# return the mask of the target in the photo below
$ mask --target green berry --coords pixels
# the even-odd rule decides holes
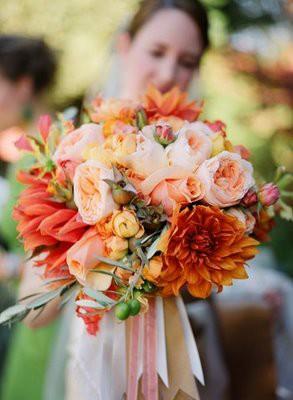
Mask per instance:
[[[124,303],[120,303],[116,305],[115,310],[115,316],[120,320],[125,320],[129,317],[130,313],[130,307],[128,304]]]
[[[130,310],[130,315],[133,316],[137,315],[140,311],[141,307],[140,302],[138,300],[134,298],[135,299],[130,300],[128,303]]]

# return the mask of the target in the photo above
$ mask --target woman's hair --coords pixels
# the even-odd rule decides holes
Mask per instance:
[[[32,78],[34,93],[37,94],[45,89],[53,82],[57,66],[56,58],[54,53],[42,39],[32,38],[15,35],[0,35],[0,72],[4,77],[13,82],[17,82],[21,78],[26,76]]]
[[[202,4],[197,0],[142,0],[138,10],[131,21],[127,30],[131,38],[133,38],[143,25],[158,11],[165,8],[174,8],[182,11],[189,15],[199,29],[201,34],[203,47],[203,51],[209,46],[208,29],[209,25],[206,11]]]

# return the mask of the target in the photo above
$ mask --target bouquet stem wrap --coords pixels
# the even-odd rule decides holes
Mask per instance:
[[[128,367],[127,400],[173,400],[179,398],[183,400],[199,400],[194,374],[203,384],[203,376],[197,350],[183,303],[181,299],[170,298],[166,299],[157,298],[149,300],[149,309],[146,314],[131,319],[127,325],[126,337],[128,346]]]

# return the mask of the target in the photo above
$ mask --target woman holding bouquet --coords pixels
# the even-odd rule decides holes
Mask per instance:
[[[139,8],[125,32],[121,33],[117,41],[117,50],[121,65],[118,85],[111,94],[122,99],[138,100],[145,92],[150,84],[156,86],[163,94],[176,85],[182,90],[188,90],[194,76],[198,71],[201,58],[209,44],[208,37],[208,24],[206,12],[197,0],[146,0],[141,3]],[[87,400],[98,399],[98,394],[95,381],[95,367],[88,369],[88,365],[93,365],[95,343],[99,342],[99,337],[93,338],[83,336],[78,327],[74,325],[70,349],[71,352],[67,370],[65,399],[72,400],[82,398]],[[27,318],[26,323],[33,328],[48,324],[58,313],[56,302],[51,302],[38,319],[33,319],[33,313]],[[20,296],[22,297],[40,288],[40,281],[37,277],[33,284],[30,279],[32,273],[31,267],[27,267],[23,281]],[[51,392],[58,385],[50,384],[50,389],[47,394],[48,399],[63,399],[62,395]],[[58,363],[53,365],[58,369]],[[107,86],[105,92],[108,93]]]

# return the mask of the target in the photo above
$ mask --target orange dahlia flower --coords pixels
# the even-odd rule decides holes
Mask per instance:
[[[150,86],[144,98],[144,107],[149,121],[151,122],[171,116],[174,117],[191,122],[195,121],[198,117],[202,110],[202,107],[197,105],[195,101],[189,102],[187,100],[187,93],[181,92],[179,88],[175,87],[168,92],[163,94],[153,86]]]
[[[158,286],[161,286],[163,295],[177,295],[181,287],[186,284],[188,290],[194,297],[205,298],[210,295],[213,286],[217,286],[220,291],[224,285],[232,285],[233,279],[244,279],[248,277],[244,267],[245,262],[257,253],[256,247],[259,243],[254,239],[245,235],[245,226],[236,218],[226,214],[218,208],[198,205],[192,209],[186,208],[175,216],[169,234],[163,256],[163,265]]]
[[[89,227],[80,220],[77,210],[68,209],[64,203],[59,203],[53,200],[47,190],[51,176],[49,174],[43,178],[38,177],[28,173],[21,172],[18,176],[20,182],[29,186],[21,193],[18,202],[13,212],[13,217],[18,222],[17,229],[20,237],[23,239],[25,251],[31,250],[32,251],[42,250],[46,252],[46,256],[35,263],[38,266],[46,265],[44,276],[47,278],[54,277],[65,277],[69,276],[68,269],[66,265],[66,253],[70,246],[81,238],[84,233]]]

